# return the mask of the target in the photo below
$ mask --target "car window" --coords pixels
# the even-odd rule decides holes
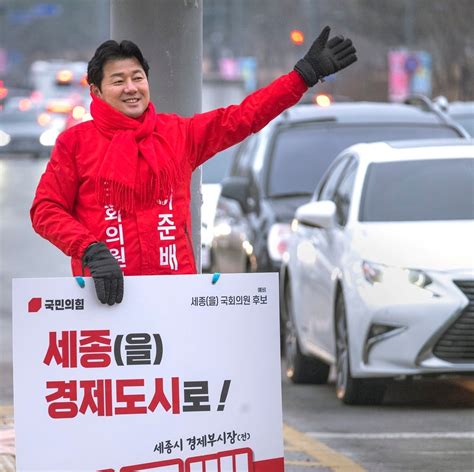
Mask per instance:
[[[232,165],[231,172],[232,175],[245,177],[249,176],[250,172],[251,164],[253,157],[257,141],[257,135],[251,135],[239,147],[233,163]]]
[[[347,165],[350,156],[345,156],[336,162],[332,169],[328,174],[324,183],[323,184],[319,193],[318,200],[334,200],[334,193],[342,173]]]
[[[237,146],[233,146],[218,153],[213,157],[204,163],[202,167],[202,184],[208,184],[221,183],[222,179],[227,175],[232,159],[233,155],[236,151]]]
[[[360,221],[371,222],[439,220],[457,220],[474,219],[474,159],[434,159],[432,160],[422,160],[380,163],[372,163],[368,168],[365,179],[359,215]]]
[[[267,196],[272,197],[295,194],[307,194],[312,195],[317,184],[336,156],[344,149],[359,142],[388,141],[402,139],[410,139],[459,137],[455,130],[441,125],[419,124],[415,123],[405,124],[382,123],[377,125],[337,124],[306,123],[279,130],[274,139],[269,165],[269,169],[265,192]]]
[[[474,136],[474,113],[470,114],[457,114],[453,113],[451,117],[461,124],[468,133],[472,136]]]
[[[352,196],[358,164],[356,160],[352,159],[346,168],[336,189],[334,201],[337,209],[337,217],[338,223],[344,227],[347,222]]]

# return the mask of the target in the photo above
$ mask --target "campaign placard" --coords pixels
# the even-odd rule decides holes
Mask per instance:
[[[85,288],[80,288],[73,278],[17,279],[13,280],[13,324],[14,390],[17,470],[59,472],[98,471],[117,472],[146,471],[173,472],[283,472],[283,456],[278,284],[278,274],[223,274],[214,285],[211,274],[199,275],[126,277],[124,302],[113,306],[103,305],[97,300],[92,279],[87,278]]]

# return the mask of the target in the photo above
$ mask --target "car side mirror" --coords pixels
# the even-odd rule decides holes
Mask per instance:
[[[334,202],[330,201],[312,201],[297,208],[295,216],[299,223],[309,226],[326,229],[333,229],[336,225],[336,206]]]
[[[248,178],[244,177],[231,176],[224,179],[222,182],[221,196],[237,201],[240,205],[244,213],[247,213],[253,210],[252,200],[250,194],[250,182]]]

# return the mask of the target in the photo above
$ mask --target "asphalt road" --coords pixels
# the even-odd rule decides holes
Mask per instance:
[[[383,404],[377,407],[350,407],[342,405],[335,397],[333,384],[323,386],[290,384],[282,373],[283,405],[286,472],[329,471],[359,472],[363,471],[386,472],[404,471],[443,472],[448,471],[461,472],[474,471],[474,380],[449,381],[418,381],[410,383],[395,383],[389,389]],[[28,213],[36,185],[47,161],[0,156],[0,418],[12,418],[11,406],[13,402],[11,344],[11,280],[15,277],[66,276],[70,274],[68,258],[32,231]]]
[[[390,472],[415,471],[420,472],[473,472],[474,465],[474,381],[465,379],[449,380],[422,380],[410,382],[395,382],[389,387],[382,406],[346,406],[336,399],[333,384],[320,386],[314,385],[294,385],[283,379],[283,415],[285,424],[296,429],[312,442],[309,457],[321,466],[325,465],[331,470]],[[307,469],[286,467],[287,472],[302,472]],[[300,439],[302,446],[296,449],[304,450],[304,440]],[[331,449],[329,455],[325,448]],[[287,451],[285,457],[290,460]],[[353,464],[346,464],[348,459]]]
[[[12,327],[11,312],[11,282],[13,278],[31,277],[64,276],[70,275],[69,260],[57,249],[32,231],[29,215],[29,211],[37,184],[46,164],[46,160],[34,160],[28,157],[0,156],[0,381],[0,404],[11,404],[13,398],[12,375],[12,357],[11,334]]]

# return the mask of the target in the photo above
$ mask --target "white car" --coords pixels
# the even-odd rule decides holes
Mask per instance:
[[[470,139],[358,144],[343,151],[322,179],[311,202],[301,206],[296,211],[287,253],[281,271],[282,316],[285,320],[287,376],[295,382],[326,383],[331,365],[336,367],[336,394],[344,402],[350,404],[380,403],[389,379],[421,375],[474,374],[474,141]]]
[[[448,104],[447,113],[458,122],[462,125],[465,130],[472,136],[474,136],[474,101],[465,101],[467,102],[456,101]]]

